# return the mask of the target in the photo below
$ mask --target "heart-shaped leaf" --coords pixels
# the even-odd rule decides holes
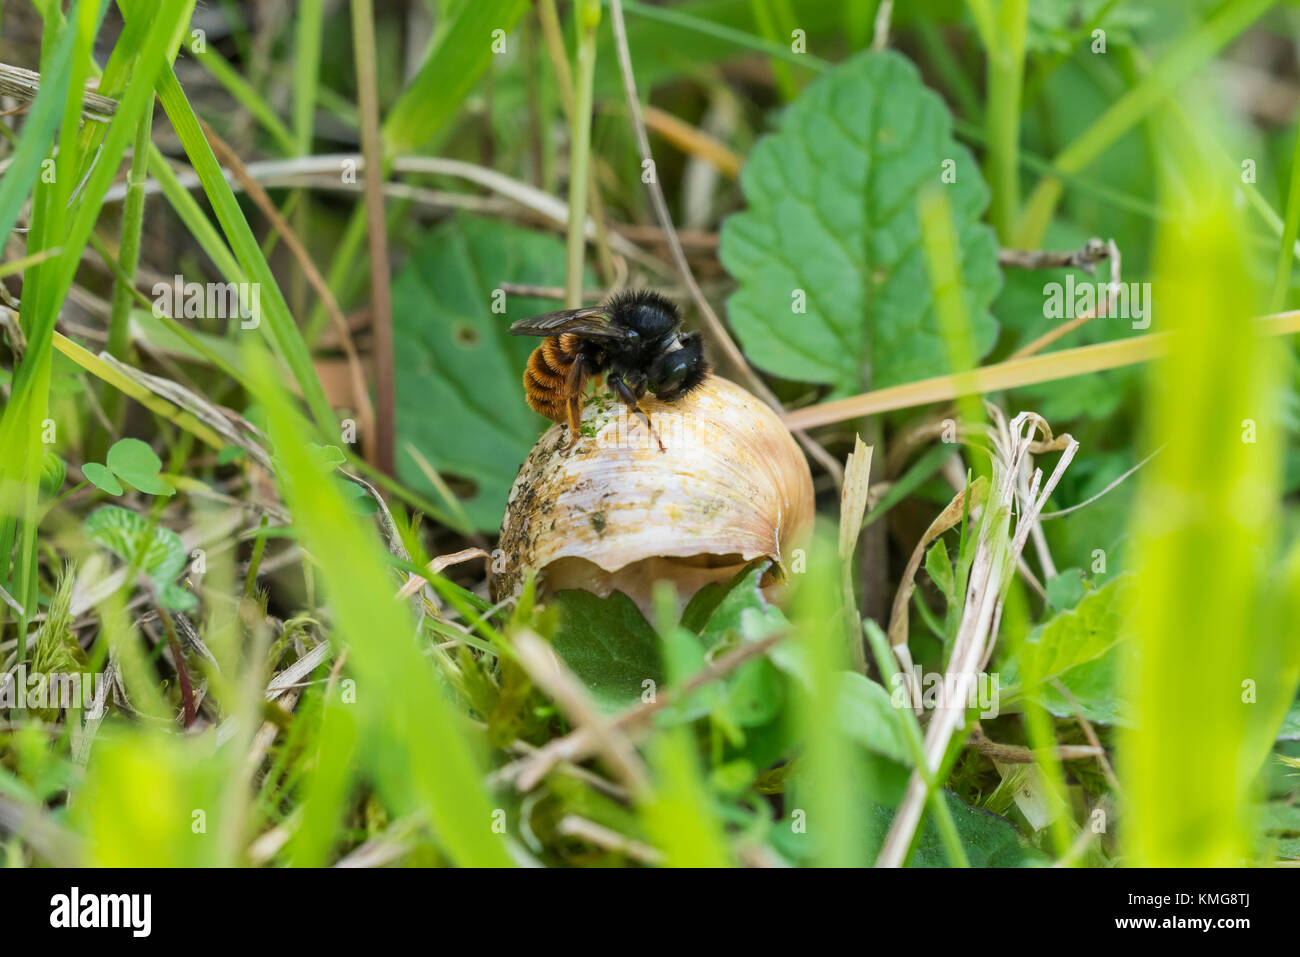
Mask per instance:
[[[118,440],[108,451],[106,462],[108,468],[118,474],[126,472],[155,475],[161,470],[162,464],[160,459],[148,444],[138,439],[128,437]]]
[[[111,471],[103,465],[93,462],[83,463],[82,470],[84,477],[96,487],[112,495],[120,495],[124,491],[121,485]]]
[[[166,496],[175,495],[175,489],[157,475],[162,467],[161,461],[148,444],[135,438],[122,438],[109,449],[105,466],[97,463],[86,463],[82,469],[84,476],[95,486],[112,495],[119,495],[123,493],[121,481],[147,494]]]
[[[658,637],[632,600],[617,590],[604,599],[588,592],[573,590],[559,592],[550,600],[559,610],[559,620],[553,640],[553,648],[583,682],[598,704],[612,712],[639,702],[646,688],[646,680],[662,685],[663,674]]]

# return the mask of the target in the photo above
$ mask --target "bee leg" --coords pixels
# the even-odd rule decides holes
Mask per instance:
[[[666,449],[658,433],[654,428],[648,415],[639,406],[636,396],[620,376],[611,375],[607,379],[607,384],[633,414],[637,416],[645,423],[650,434],[657,443],[660,452],[665,452]]]
[[[578,395],[573,395],[567,401],[567,412],[569,435],[565,450],[572,449],[576,443],[581,421],[582,398]]]
[[[571,364],[567,373],[565,385],[569,440],[565,450],[570,449],[577,443],[581,421],[581,414],[583,403],[583,391],[588,373],[588,360],[584,354],[579,353]]]

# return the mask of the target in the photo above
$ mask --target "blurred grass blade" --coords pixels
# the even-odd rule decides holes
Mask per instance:
[[[1128,863],[1139,866],[1236,866],[1251,853],[1246,815],[1248,787],[1265,755],[1243,746],[1254,726],[1275,711],[1273,697],[1294,695],[1294,687],[1279,689],[1272,673],[1283,634],[1262,627],[1260,608],[1279,517],[1280,425],[1278,421],[1276,343],[1261,338],[1249,315],[1262,296],[1245,264],[1239,224],[1222,179],[1209,172],[1187,141],[1178,138],[1179,179],[1191,192],[1178,220],[1160,234],[1157,268],[1164,320],[1176,330],[1167,357],[1151,368],[1147,386],[1146,441],[1166,448],[1142,473],[1135,525],[1142,586],[1137,591],[1138,657],[1127,678],[1137,726],[1122,737],[1121,776],[1129,806],[1123,831]]]
[[[837,713],[840,678],[849,666],[842,625],[837,620],[843,610],[840,604],[835,530],[829,526],[819,530],[808,551],[809,570],[797,580],[792,604],[797,632],[796,647],[806,669],[805,684],[799,684],[796,712],[802,746],[795,791],[786,809],[792,827],[803,825],[810,843],[811,859],[817,866],[864,866],[867,862],[867,769],[852,741],[844,733]]]
[[[442,130],[492,60],[493,33],[499,29],[508,35],[529,4],[526,0],[474,0],[459,5],[449,16],[445,26],[435,38],[419,71],[392,107],[383,124],[382,133],[387,158],[423,149]]]
[[[42,162],[49,154],[68,89],[76,31],[65,27],[49,60],[44,65],[40,90],[30,106],[22,132],[10,158],[9,164],[0,178],[0,235],[9,236],[40,172]]]
[[[989,148],[986,159],[987,176],[993,195],[989,216],[1003,243],[1011,241],[1019,200],[1019,140],[1021,92],[1024,70],[1028,0],[1000,0],[996,27],[987,38],[988,105],[986,115]]]
[[[482,771],[466,737],[468,727],[448,701],[447,691],[413,637],[416,627],[407,607],[394,601],[395,582],[385,571],[384,555],[373,529],[364,526],[307,448],[310,435],[277,382],[266,355],[249,344],[245,351],[267,409],[271,437],[284,473],[277,476],[305,546],[317,560],[341,638],[348,643],[349,662],[356,672],[358,721],[364,758],[378,782],[404,811],[427,808],[437,841],[456,865],[510,865],[503,841],[493,830],[493,808],[482,783]]]
[[[1220,8],[1219,12],[1197,29],[1180,38],[1149,74],[1115,102],[1051,162],[1063,172],[1069,174],[1080,172],[1140,121],[1162,100],[1273,5],[1273,0],[1235,0]],[[1053,175],[1041,179],[1026,204],[1016,229],[1016,246],[1029,250],[1040,246],[1061,195],[1062,181]]]
[[[194,52],[195,57],[230,94],[235,100],[243,106],[271,137],[284,155],[295,155],[295,140],[289,129],[262,95],[258,93],[220,53],[205,45]]]

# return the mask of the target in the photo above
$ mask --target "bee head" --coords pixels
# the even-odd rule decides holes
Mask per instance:
[[[661,400],[671,402],[685,395],[701,383],[708,374],[709,368],[703,352],[703,344],[699,333],[693,332],[680,336],[677,341],[677,347],[662,353],[652,363],[648,372],[649,389]]]

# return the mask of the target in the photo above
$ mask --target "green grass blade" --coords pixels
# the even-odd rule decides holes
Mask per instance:
[[[170,67],[159,81],[159,97],[191,162],[243,272],[258,285],[266,334],[291,370],[317,425],[326,436],[334,436],[337,431],[333,413],[312,363],[310,353],[257,241],[200,127],[198,119]]]
[[[1297,124],[1296,144],[1294,148],[1286,210],[1285,222],[1279,247],[1277,269],[1270,304],[1270,312],[1278,312],[1284,308],[1295,256],[1295,248],[1297,236],[1300,232],[1300,124]]]

